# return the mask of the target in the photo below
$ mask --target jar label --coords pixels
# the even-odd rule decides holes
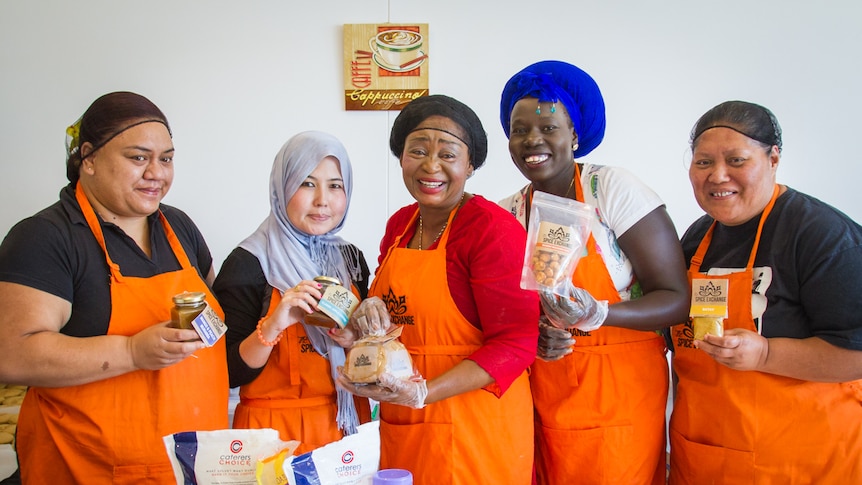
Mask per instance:
[[[207,304],[204,310],[196,317],[191,321],[192,325],[200,337],[207,347],[211,347],[227,332],[227,326],[221,319],[215,310]]]

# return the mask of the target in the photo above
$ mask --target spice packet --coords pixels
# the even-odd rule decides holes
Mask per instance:
[[[354,384],[375,384],[381,374],[387,373],[399,378],[408,379],[414,375],[412,358],[406,348],[398,339],[403,329],[400,325],[395,325],[389,333],[381,336],[370,335],[357,340],[348,352],[343,371],[344,375]]]
[[[703,340],[706,334],[723,336],[724,330],[723,322],[727,315],[728,308],[727,293],[729,280],[725,279],[703,279],[693,278],[692,283],[692,300],[690,310],[690,316],[692,320],[693,340]]]
[[[581,202],[547,193],[535,191],[532,198],[527,239],[524,256],[521,280],[521,288],[529,290],[548,290],[561,295],[566,282],[571,280],[578,261],[582,255],[590,232],[590,224],[593,217],[593,208]]]

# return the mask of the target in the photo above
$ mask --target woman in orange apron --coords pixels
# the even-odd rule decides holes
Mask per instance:
[[[342,331],[336,328],[330,329],[306,323],[303,316],[315,309],[324,289],[313,279],[317,276],[335,277],[346,286],[353,284],[358,297],[365,297],[369,273],[364,258],[357,248],[335,235],[344,225],[352,188],[352,171],[349,158],[341,142],[327,133],[311,131],[298,134],[286,142],[275,158],[270,179],[271,213],[257,231],[239,245],[225,261],[213,288],[226,312],[228,359],[232,387],[240,386],[240,401],[235,412],[233,426],[237,428],[273,428],[279,430],[281,439],[301,441],[296,453],[304,453],[354,433],[359,422],[371,420],[367,399],[355,400],[347,391],[336,391],[333,374],[344,361],[344,349],[334,340]]]
[[[193,331],[168,328],[173,295],[187,291],[205,292],[208,305],[221,312],[198,269],[210,261],[201,261],[201,247],[194,255],[197,268],[186,251],[203,242],[189,239],[190,221],[174,209],[159,203],[171,185],[173,147],[164,115],[144,97],[130,93],[112,93],[99,98],[70,130],[69,177],[72,184],[61,193],[61,202],[36,216],[52,221],[56,228],[67,226],[64,238],[56,239],[57,232],[44,232],[37,238],[72,247],[71,252],[39,251],[40,263],[33,263],[27,251],[15,245],[21,236],[12,234],[10,246],[3,248],[4,258],[16,249],[22,265],[33,264],[30,282],[8,278],[15,264],[0,261],[3,347],[6,356],[21,366],[0,380],[31,385],[20,411],[17,447],[23,483],[174,483],[174,475],[161,437],[181,431],[224,429],[227,425],[227,374],[223,339],[207,349]],[[54,291],[38,281],[54,265],[55,257],[64,258],[64,264],[75,269],[74,294],[68,301],[62,294],[63,280],[53,280]],[[150,276],[137,276],[142,261],[156,268]],[[97,329],[98,309],[108,309],[105,328]],[[181,236],[169,219],[183,226]],[[137,262],[128,256],[130,251],[140,254]],[[88,315],[86,323],[78,315]]]
[[[726,292],[727,317],[723,322],[723,336],[709,335],[695,341],[692,324],[673,326],[674,369],[679,382],[670,425],[672,484],[743,484],[862,483],[862,326],[859,322],[861,304],[842,295],[862,290],[862,227],[826,204],[775,182],[781,147],[781,130],[772,112],[752,103],[733,101],[720,104],[702,116],[692,133],[693,156],[690,177],[696,198],[708,215],[695,222],[683,236],[683,245],[691,260],[689,274],[695,295],[703,293],[702,288]]]
[[[585,156],[601,143],[605,124],[603,99],[594,79],[577,67],[558,61],[543,61],[524,68],[507,82],[501,98],[501,119],[514,164],[532,183],[500,203],[527,227],[533,192],[537,190],[589,204],[597,213],[583,255],[577,265],[569,290],[589,311],[584,319],[575,306],[552,295],[542,296],[543,320],[569,331],[561,334],[552,325],[541,325],[539,359],[533,364],[530,379],[536,415],[536,471],[539,484],[664,483],[666,472],[665,412],[669,385],[665,343],[658,330],[685,319],[688,298],[682,254],[674,227],[657,194],[620,168],[574,163],[574,158]]]
[[[538,302],[535,294],[519,289],[520,263],[514,255],[523,253],[526,232],[501,208],[481,197],[464,193],[465,180],[484,162],[488,144],[480,122],[471,109],[450,97],[435,95],[414,100],[403,109],[393,126],[389,147],[400,160],[405,184],[417,203],[403,208],[390,218],[381,247],[381,258],[370,292],[373,297],[362,303],[352,320],[364,333],[385,328],[390,323],[403,325],[401,340],[413,357],[420,378],[409,381],[381,375],[379,386],[353,386],[342,374],[338,383],[355,393],[381,401],[381,468],[403,468],[412,471],[415,484],[530,484],[532,476],[532,406],[526,371],[534,356],[537,336]],[[389,318],[371,318],[380,306]]]

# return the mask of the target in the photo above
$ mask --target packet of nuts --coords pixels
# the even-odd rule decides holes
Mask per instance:
[[[545,289],[561,294],[565,283],[571,279],[578,261],[585,247],[590,231],[590,223],[593,217],[593,208],[581,202],[547,193],[535,191],[532,198],[527,239],[521,279],[521,288],[531,290]]]

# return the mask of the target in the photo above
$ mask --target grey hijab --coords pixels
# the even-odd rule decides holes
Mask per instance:
[[[352,170],[350,160],[342,143],[332,135],[317,131],[308,131],[297,134],[285,143],[275,157],[270,178],[270,196],[271,212],[255,232],[238,245],[257,257],[269,285],[284,293],[303,280],[310,280],[319,275],[335,276],[347,287],[360,275],[358,251],[335,233],[341,230],[347,217],[352,191]],[[309,235],[294,227],[286,215],[286,205],[301,184],[323,159],[330,156],[338,160],[347,198],[347,205],[343,220],[328,233],[321,235]],[[326,329],[302,323],[315,350],[330,361],[331,377],[335,380],[338,366],[344,366],[346,352],[328,336]],[[351,393],[339,388],[337,392],[338,409],[337,426],[346,434],[354,434],[358,425],[358,417]],[[344,258],[342,248],[355,251],[355,258]]]

